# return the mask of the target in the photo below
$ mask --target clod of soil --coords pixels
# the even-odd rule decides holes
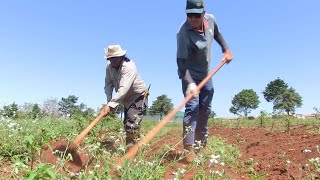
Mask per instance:
[[[75,173],[79,172],[88,164],[89,156],[81,153],[76,149],[78,148],[70,148],[65,137],[59,137],[57,141],[53,141],[49,142],[49,146],[47,145],[42,148],[42,154],[41,161],[48,163],[53,164],[57,166],[61,166],[58,159],[63,158],[69,160],[65,162],[69,172]]]

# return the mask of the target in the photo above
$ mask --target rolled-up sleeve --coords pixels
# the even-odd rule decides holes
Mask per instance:
[[[215,20],[214,22],[214,38],[218,43],[221,47],[222,48],[222,52],[225,52],[228,48],[227,44],[222,35],[216,22]]]

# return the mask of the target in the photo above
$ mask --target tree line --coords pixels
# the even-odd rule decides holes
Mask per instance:
[[[296,91],[294,88],[288,86],[288,84],[283,80],[278,78],[268,83],[265,89],[262,93],[264,97],[267,102],[273,102],[273,111],[284,112],[288,115],[294,114],[296,109],[302,106],[302,97]],[[258,108],[260,103],[259,97],[255,91],[251,89],[245,89],[235,95],[232,101],[232,105],[229,110],[232,114],[242,114],[247,117],[249,113],[253,110]]]
[[[33,119],[46,117],[55,118],[80,116],[87,117],[94,117],[95,113],[95,110],[91,108],[87,108],[87,106],[83,103],[77,104],[78,99],[75,95],[71,95],[66,98],[61,98],[60,102],[56,99],[49,99],[43,102],[42,107],[38,103],[32,104],[34,103],[26,103],[23,105],[19,106],[14,102],[11,104],[3,107],[3,109],[0,109],[0,116],[4,117],[13,118],[26,118]]]
[[[0,116],[14,118],[29,118],[33,119],[43,117],[59,118],[64,117],[64,118],[78,116],[93,118],[97,112],[93,109],[88,107],[83,103],[78,104],[78,97],[74,95],[70,95],[66,98],[62,97],[60,101],[56,99],[49,99],[43,102],[42,107],[38,104],[26,103],[19,107],[15,102],[0,109]],[[284,112],[289,115],[294,113],[296,109],[302,106],[302,98],[296,90],[288,85],[284,80],[278,78],[270,82],[269,82],[262,93],[266,101],[273,103],[273,111]],[[229,109],[230,112],[236,115],[245,115],[247,118],[251,111],[258,108],[260,103],[258,94],[252,89],[244,89],[234,96],[232,100],[232,105]],[[159,96],[154,100],[147,110],[147,114],[152,115],[160,115],[160,118],[174,108],[171,100],[166,94]],[[124,106],[118,106],[114,114],[121,114],[121,119],[124,110]],[[212,110],[209,116],[213,118],[217,114]],[[319,114],[319,109],[315,107],[314,108]],[[100,111],[103,105],[96,111]]]

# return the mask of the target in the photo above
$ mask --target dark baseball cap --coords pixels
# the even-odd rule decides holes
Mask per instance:
[[[204,0],[187,0],[186,7],[186,13],[202,13],[204,10]]]

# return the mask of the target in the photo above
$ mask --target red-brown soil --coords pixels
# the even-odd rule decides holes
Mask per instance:
[[[67,141],[64,137],[60,137],[56,140],[50,142],[50,147],[48,147],[48,145],[44,146],[42,150],[42,155],[40,160],[47,163],[54,164],[58,167],[61,167],[61,165],[68,168],[62,171],[74,173],[80,172],[80,170],[84,168],[85,165],[89,164],[89,159],[90,159],[89,155],[87,155],[83,153],[78,152],[77,148],[69,148],[67,142]],[[70,161],[66,161],[65,164],[59,164],[58,159],[58,158],[63,156],[66,158],[69,152],[72,156],[72,160]],[[82,144],[78,145],[80,147],[81,145]]]
[[[223,167],[226,173],[233,179],[251,179],[249,173],[258,175],[267,174],[263,177],[267,179],[311,179],[308,167],[311,167],[310,158],[320,157],[320,155],[316,147],[320,145],[320,134],[310,134],[312,127],[308,126],[298,126],[286,132],[276,131],[268,131],[263,129],[251,128],[236,128],[214,127],[209,127],[209,134],[212,135],[224,138],[228,144],[233,144],[240,150],[242,155],[239,160],[239,166],[236,170]],[[183,167],[183,164],[178,163],[175,167],[170,169],[165,175],[165,179],[171,179],[175,176],[171,173],[177,171],[177,167]],[[184,177],[184,179],[190,179],[196,174],[196,169],[187,173]],[[162,143],[169,143],[170,139],[168,138]],[[320,174],[318,171],[317,177],[319,180]],[[311,152],[305,152],[305,150],[311,150]],[[314,169],[310,171],[316,173]],[[250,162],[254,162],[254,164],[248,163]],[[181,150],[182,146],[178,148]]]
[[[271,132],[261,129],[250,129],[246,128],[240,129],[236,129],[216,127],[210,129],[210,133],[219,136],[224,137],[228,143],[237,145],[242,153],[242,157],[241,158],[244,162],[251,158],[257,163],[254,169],[256,173],[261,174],[266,173],[268,179],[288,179],[288,177],[295,179],[311,179],[306,177],[309,175],[306,164],[311,165],[308,159],[313,158],[320,157],[320,155],[316,147],[320,145],[320,134],[310,134],[311,130],[311,127],[303,126],[298,126],[286,132],[276,131]],[[239,175],[245,175],[247,172],[246,163],[244,163],[244,168]],[[305,150],[311,150],[311,152],[305,152]]]

